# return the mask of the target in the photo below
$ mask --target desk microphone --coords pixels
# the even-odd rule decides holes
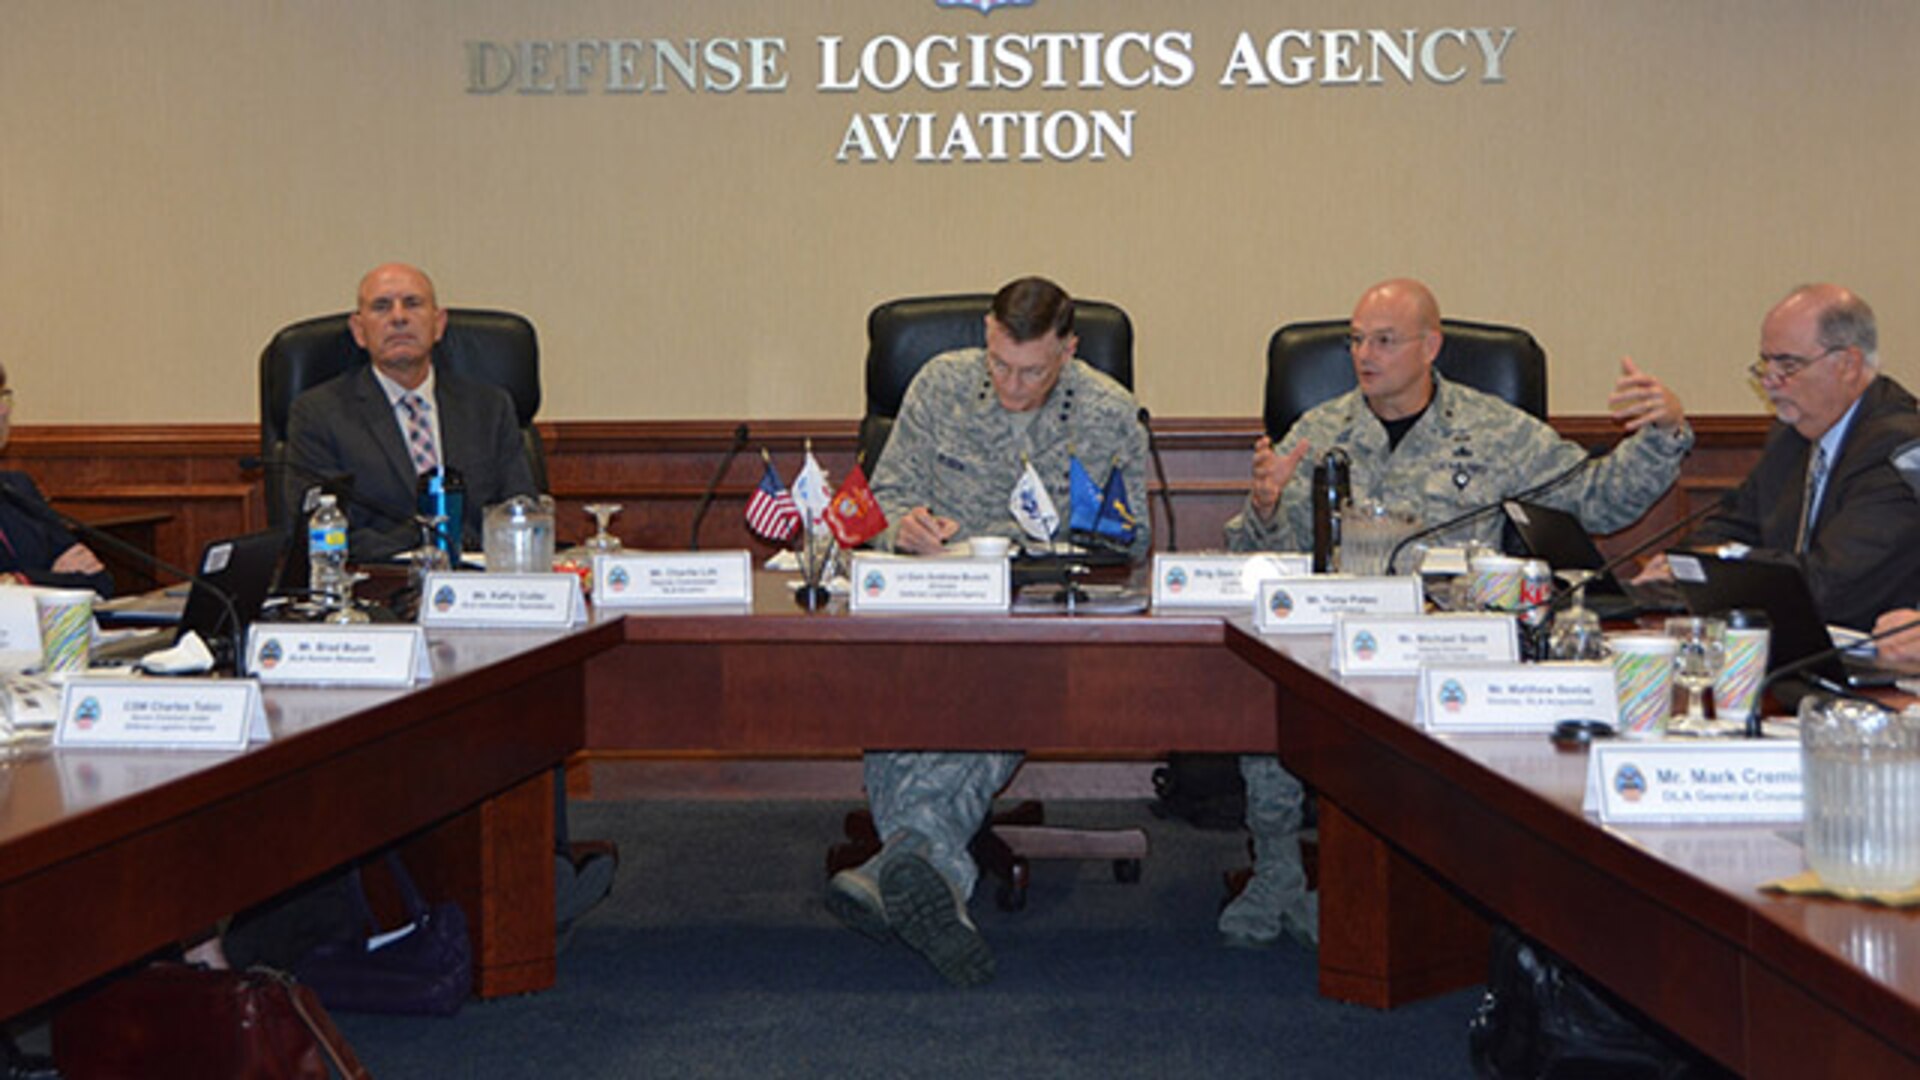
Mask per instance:
[[[738,454],[749,441],[749,426],[742,421],[733,431],[733,440],[718,468],[712,476],[703,494],[693,517],[688,550],[699,551],[699,534],[702,523],[714,499],[719,484]]]
[[[1167,542],[1164,551],[1177,551],[1177,531],[1170,489],[1156,437],[1151,424],[1150,411],[1144,406],[1140,406],[1137,413],[1137,419],[1146,432],[1150,456],[1160,485],[1163,508],[1166,524]]]
[[[1590,451],[1572,466],[1542,482],[1513,495],[1479,506],[1434,525],[1417,530],[1400,540],[1390,552],[1385,571],[1388,575],[1393,574],[1397,558],[1409,544],[1472,522],[1502,509],[1508,501],[1525,501],[1552,490],[1572,478],[1601,456]]]
[[[20,492],[5,478],[0,478],[0,497],[32,517],[44,523],[60,526],[90,542],[133,560],[150,570],[157,570],[189,582],[193,588],[205,590],[222,604],[227,625],[233,629],[231,639],[216,638],[205,643],[215,657],[217,666],[237,665],[237,658],[241,645],[238,638],[242,628],[234,600],[228,592],[199,575],[164,560],[107,532],[55,509]]]
[[[1770,672],[1763,678],[1757,690],[1758,700],[1762,700],[1773,685],[1786,676],[1796,674],[1861,647],[1920,627],[1920,619],[1915,619],[1845,645],[1838,645],[1810,654]],[[1870,701],[1875,699],[1833,682],[1830,678],[1816,673],[1808,679],[1815,687],[1838,696]],[[1748,719],[1745,735],[1749,738],[1761,738],[1761,724],[1758,708]]]

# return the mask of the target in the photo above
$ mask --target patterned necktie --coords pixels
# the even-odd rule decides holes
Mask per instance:
[[[1795,547],[1795,554],[1805,554],[1815,521],[1818,502],[1822,494],[1828,468],[1827,454],[1823,443],[1816,443],[1808,465],[1800,528]]]
[[[409,451],[418,473],[427,473],[439,464],[429,417],[431,407],[424,397],[414,392],[408,392],[401,397],[400,403],[407,416],[407,438]]]

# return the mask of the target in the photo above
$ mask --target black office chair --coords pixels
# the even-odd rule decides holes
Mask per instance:
[[[992,294],[959,294],[898,299],[875,306],[868,318],[869,347],[866,362],[866,410],[859,429],[859,459],[869,475],[877,465],[909,384],[928,360],[950,350],[985,346],[984,318],[991,308]],[[1074,318],[1079,357],[1131,390],[1133,383],[1133,327],[1125,311],[1106,301],[1075,299]]]
[[[366,351],[353,341],[345,312],[296,322],[280,330],[262,350],[259,369],[261,444],[269,525],[279,527],[285,518],[287,424],[293,401],[305,390],[371,361]],[[541,403],[538,338],[532,323],[512,312],[474,309],[448,309],[448,327],[433,356],[437,370],[504,388],[512,398],[537,489],[547,488],[544,450],[533,419]]]
[[[1351,323],[1343,319],[1295,323],[1282,327],[1270,338],[1263,422],[1271,438],[1280,439],[1307,410],[1357,386],[1346,339]],[[1546,354],[1530,333],[1521,328],[1449,319],[1442,319],[1443,346],[1434,366],[1445,378],[1490,393],[1544,420],[1547,406]]]
[[[962,294],[899,299],[880,304],[869,314],[866,371],[867,408],[859,431],[861,464],[871,473],[883,451],[909,384],[929,359],[951,350],[985,346],[985,317],[991,308],[992,294]],[[980,869],[997,882],[996,900],[1005,911],[1025,907],[1032,858],[1111,859],[1116,878],[1124,882],[1138,881],[1148,842],[1142,830],[1088,830],[1047,827],[1042,804],[1029,800],[993,816],[969,846]],[[1074,332],[1079,338],[1077,356],[1131,389],[1133,330],[1125,311],[1106,301],[1075,299]],[[858,865],[880,849],[881,841],[868,811],[849,813],[844,824],[848,842],[831,847],[827,856],[827,874]]]

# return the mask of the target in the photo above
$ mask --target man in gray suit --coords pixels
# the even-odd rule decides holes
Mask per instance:
[[[483,508],[514,495],[536,493],[510,397],[501,389],[435,370],[431,354],[447,328],[447,313],[438,307],[433,284],[421,269],[398,263],[378,266],[362,278],[349,324],[354,340],[370,354],[372,363],[305,391],[292,405],[288,434],[290,461],[301,470],[322,475],[351,475],[357,497],[345,509],[350,520],[349,552],[356,563],[384,559],[416,546],[419,534],[410,517],[382,514],[384,507],[399,512],[414,507],[419,475],[443,464],[459,473],[466,486],[466,511],[461,525],[467,548],[478,549]]]

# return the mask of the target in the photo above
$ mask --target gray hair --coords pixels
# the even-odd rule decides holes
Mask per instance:
[[[1878,368],[1876,319],[1872,308],[1865,300],[1844,289],[1840,296],[1821,311],[1818,320],[1818,340],[1823,348],[1835,350],[1858,347],[1870,368]]]

